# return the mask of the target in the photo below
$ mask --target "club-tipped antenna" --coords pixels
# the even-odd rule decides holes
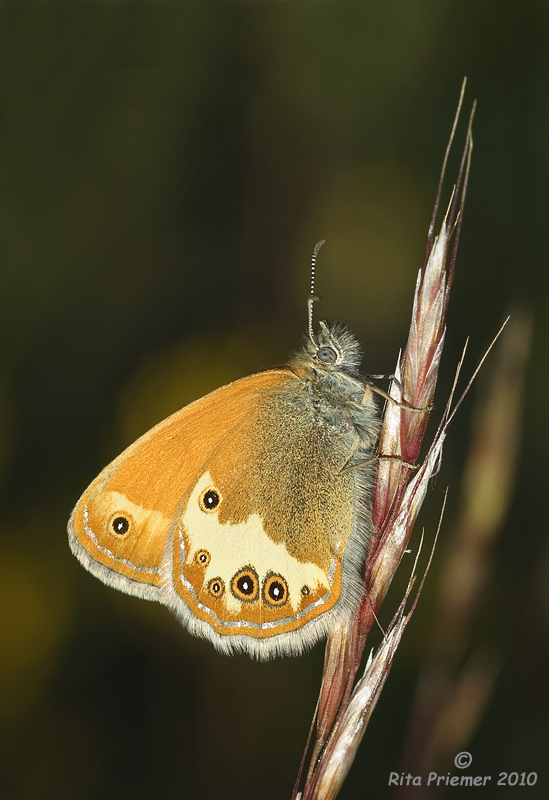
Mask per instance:
[[[311,259],[311,281],[310,294],[308,300],[308,313],[309,323],[308,325],[309,337],[312,343],[316,346],[313,331],[313,306],[314,302],[320,299],[315,293],[315,273],[316,261],[319,250],[325,242],[325,240],[320,240],[314,247]]]

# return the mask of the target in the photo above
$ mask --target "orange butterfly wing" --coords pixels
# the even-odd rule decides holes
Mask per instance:
[[[80,498],[69,520],[69,542],[74,553],[87,569],[106,583],[128,593],[149,599],[161,600],[162,562],[169,529],[182,501],[211,455],[213,446],[249,418],[264,392],[284,381],[295,379],[288,371],[273,370],[250,376],[221,388],[178,411],[142,436],[101,472]]]
[[[260,658],[283,652],[299,652],[329,631],[335,615],[348,612],[361,591],[358,566],[364,554],[365,538],[355,532],[353,512],[358,471],[340,473],[355,438],[354,428],[338,419],[326,420],[312,412],[306,383],[289,370],[270,370],[236,381],[185,407],[141,437],[105,469],[84,493],[74,510],[68,527],[71,547],[84,566],[103,581],[125,592],[167,604],[193,633],[207,637],[222,651],[245,650]]]

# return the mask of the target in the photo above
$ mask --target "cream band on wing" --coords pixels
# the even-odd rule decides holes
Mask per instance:
[[[227,611],[233,614],[238,614],[246,602],[253,602],[261,597],[264,603],[273,607],[285,605],[287,611],[298,609],[307,594],[316,594],[320,590],[330,591],[330,581],[324,570],[312,562],[300,562],[289,554],[284,542],[275,543],[264,530],[261,517],[258,513],[252,513],[244,523],[219,523],[216,509],[223,501],[221,493],[215,486],[210,475],[207,471],[195,485],[181,520],[189,545],[185,560],[185,566],[200,562],[205,567],[204,588],[209,590],[213,597],[223,594]]]
[[[208,616],[211,623],[220,630],[227,629],[246,629],[247,634],[254,631],[263,633],[267,631],[278,633],[281,629],[294,630],[296,622],[305,617],[311,617],[311,613],[326,604],[330,599],[331,594],[329,590],[322,596],[310,603],[303,609],[292,616],[258,623],[247,619],[223,619],[210,607],[198,601],[198,596],[192,583],[181,574],[181,582],[196,603],[196,607]],[[186,559],[186,553],[181,526],[178,531],[179,544],[182,564]],[[208,588],[213,584],[218,585],[220,589],[219,597],[223,597],[225,588],[223,582],[213,578],[208,584]],[[330,581],[334,577],[336,566],[336,558],[334,557],[330,570]],[[196,551],[200,553],[204,551]]]

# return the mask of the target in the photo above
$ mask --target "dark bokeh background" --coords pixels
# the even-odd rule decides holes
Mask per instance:
[[[186,0],[182,2],[0,3],[1,306],[0,461],[1,479],[0,614],[0,798],[78,800],[138,798],[289,798],[314,706],[322,668],[322,645],[304,657],[257,665],[245,657],[228,659],[186,633],[166,610],[108,589],[81,568],[67,548],[65,526],[72,506],[96,473],[139,434],[177,408],[224,382],[285,360],[304,332],[310,249],[319,238],[327,239],[319,260],[318,291],[325,297],[318,313],[347,322],[363,342],[367,372],[391,372],[406,332],[416,271],[421,265],[438,175],[463,75],[469,77],[468,104],[478,97],[474,158],[438,402],[441,407],[463,340],[471,336],[468,374],[508,312],[521,306],[535,316],[520,464],[510,512],[495,551],[493,572],[472,633],[475,643],[489,643],[500,659],[500,673],[485,713],[469,744],[479,774],[538,771],[535,789],[485,789],[482,797],[547,797],[549,554],[546,540],[548,427],[546,422],[548,325],[549,7],[546,0],[384,0],[290,0],[286,2]],[[389,797],[388,774],[397,769],[416,674],[433,616],[436,563],[341,798]],[[424,522],[432,532],[446,483],[453,487],[445,530],[450,530],[468,441],[475,389],[450,430],[443,471],[430,495]],[[397,591],[387,599],[386,622],[399,599]]]

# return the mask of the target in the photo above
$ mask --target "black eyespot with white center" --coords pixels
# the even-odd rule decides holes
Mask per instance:
[[[196,552],[194,558],[195,562],[201,566],[207,567],[209,565],[211,558],[210,554],[206,549],[201,549]]]
[[[328,364],[332,364],[336,362],[338,357],[337,353],[335,349],[329,346],[322,346],[317,350],[316,355],[317,359],[322,362]]]
[[[131,517],[125,512],[116,512],[111,518],[109,525],[109,531],[118,538],[123,538],[129,533],[132,522]]]
[[[221,496],[218,490],[214,487],[210,487],[201,493],[199,500],[199,505],[202,511],[207,513],[214,512],[221,502]]]
[[[262,592],[263,599],[267,605],[276,607],[284,605],[287,601],[289,596],[288,587],[285,579],[280,575],[271,573],[264,580]]]
[[[207,589],[211,596],[217,599],[223,596],[225,590],[225,586],[223,580],[219,577],[217,577],[212,579],[208,582]]]
[[[252,602],[256,601],[259,595],[259,579],[257,573],[254,568],[250,566],[246,566],[238,571],[233,577],[231,581],[231,593],[238,599],[245,602]]]
[[[307,585],[303,585],[305,586],[302,586],[301,591],[302,596],[306,597],[307,596],[310,594],[310,590],[308,586]]]

